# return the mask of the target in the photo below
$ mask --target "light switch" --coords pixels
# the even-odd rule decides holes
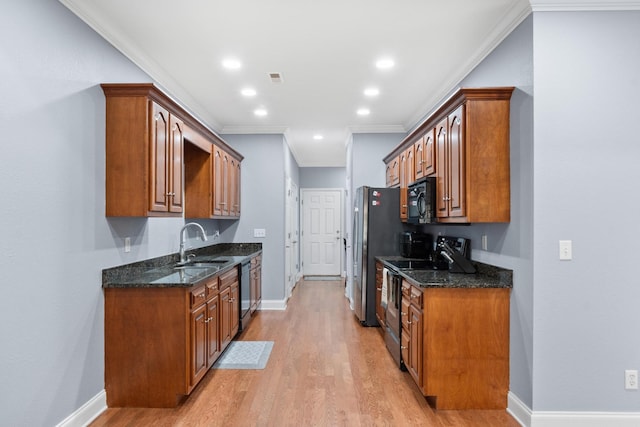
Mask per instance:
[[[559,243],[559,259],[562,260],[571,260],[572,258],[572,241],[570,240],[560,240]]]

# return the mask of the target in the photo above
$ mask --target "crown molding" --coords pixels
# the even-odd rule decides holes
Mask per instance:
[[[352,134],[357,133],[406,133],[407,129],[402,125],[354,125],[348,127],[348,131]]]
[[[531,7],[533,12],[556,11],[623,11],[640,10],[640,1],[636,0],[594,0],[590,1],[580,0],[530,0]]]

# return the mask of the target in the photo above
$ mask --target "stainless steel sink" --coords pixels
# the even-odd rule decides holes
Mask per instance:
[[[204,262],[192,262],[188,264],[174,267],[174,269],[178,270],[182,269],[199,268],[218,268],[223,264],[227,262],[228,261],[208,261]]]

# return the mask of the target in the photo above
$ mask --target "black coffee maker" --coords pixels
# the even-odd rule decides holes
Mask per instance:
[[[433,264],[433,268],[439,270],[447,270],[456,273],[475,273],[475,268],[470,259],[470,239],[447,236],[437,236],[435,248],[431,255],[431,260]]]

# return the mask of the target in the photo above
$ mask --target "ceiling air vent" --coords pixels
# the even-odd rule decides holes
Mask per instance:
[[[283,82],[283,78],[281,73],[277,72],[271,72],[269,73],[268,74],[270,79],[272,83],[281,83]]]

